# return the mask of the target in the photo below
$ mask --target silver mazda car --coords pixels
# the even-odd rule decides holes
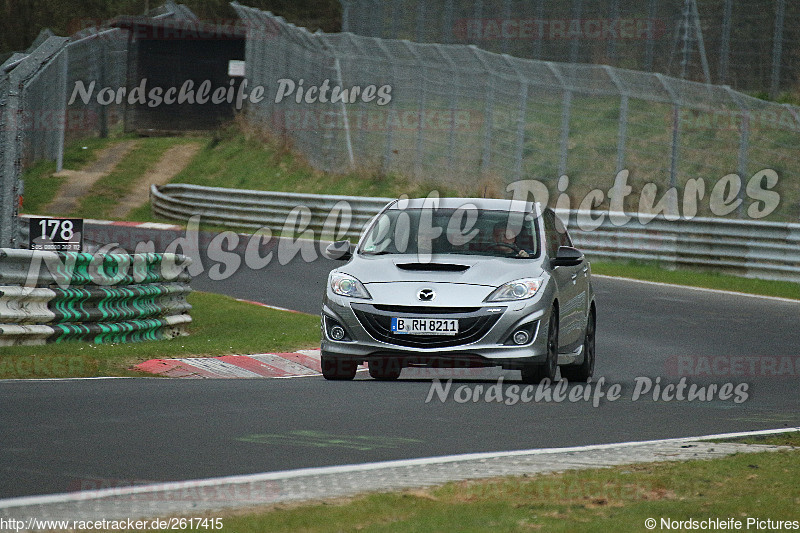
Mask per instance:
[[[538,383],[546,378],[554,381],[559,365],[562,377],[572,381],[587,381],[594,372],[596,309],[589,262],[573,246],[567,230],[552,210],[535,203],[510,200],[430,197],[426,199],[403,199],[390,202],[367,226],[356,247],[346,240],[333,243],[326,249],[328,257],[348,262],[329,273],[321,317],[321,364],[324,377],[330,380],[353,380],[358,365],[365,362],[373,379],[396,380],[405,366],[458,367],[493,366],[520,370],[524,383]]]

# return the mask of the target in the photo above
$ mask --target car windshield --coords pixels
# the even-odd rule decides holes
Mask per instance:
[[[392,209],[385,212],[373,223],[363,241],[359,251],[366,255],[393,254],[454,254],[492,256],[524,259],[538,257],[537,218],[534,214],[514,211],[490,210],[480,210],[472,206],[464,206],[458,209]]]

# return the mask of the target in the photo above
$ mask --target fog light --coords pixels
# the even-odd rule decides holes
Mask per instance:
[[[343,339],[345,336],[345,330],[340,326],[336,325],[330,328],[330,337],[334,340],[338,341]]]
[[[514,333],[513,337],[513,341],[518,345],[523,345],[529,342],[530,337],[528,332],[524,330],[519,330]]]

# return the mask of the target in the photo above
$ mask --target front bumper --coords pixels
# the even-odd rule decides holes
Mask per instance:
[[[544,363],[547,351],[547,326],[551,307],[542,303],[549,301],[543,293],[523,302],[484,303],[471,308],[421,307],[378,305],[371,301],[353,300],[328,294],[324,299],[321,326],[322,340],[321,347],[323,356],[347,359],[361,363],[389,358],[400,359],[405,365],[444,366],[502,366],[517,369],[520,365]],[[397,335],[388,330],[388,322],[392,316],[413,316],[459,320],[459,334],[455,336],[433,336]],[[521,329],[529,331],[529,341],[518,346],[512,339],[513,333]],[[341,340],[333,340],[330,329],[335,325],[342,327],[347,335]]]

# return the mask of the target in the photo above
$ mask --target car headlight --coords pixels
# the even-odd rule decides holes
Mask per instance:
[[[486,301],[496,302],[501,301],[511,301],[527,299],[534,296],[543,283],[541,278],[525,278],[506,283],[494,291],[487,297]]]
[[[371,296],[361,282],[354,277],[342,273],[332,272],[329,276],[329,285],[332,291],[336,294],[347,297],[367,299],[371,299]]]

